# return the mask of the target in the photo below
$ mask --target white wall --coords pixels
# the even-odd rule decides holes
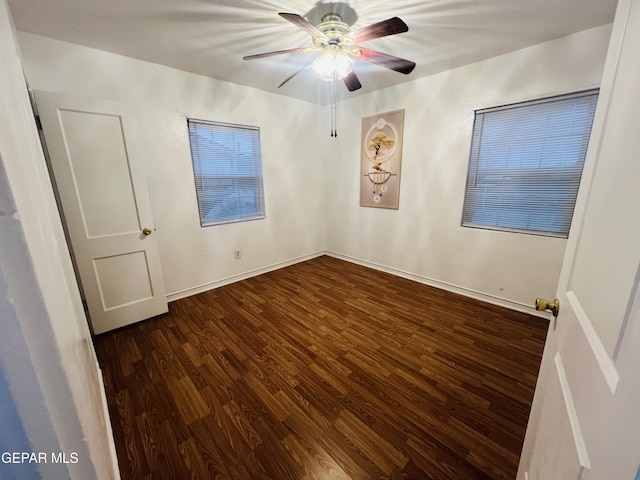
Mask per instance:
[[[166,288],[170,299],[195,293],[253,273],[270,269],[321,253],[324,249],[323,203],[324,199],[323,178],[325,167],[318,159],[325,138],[324,109],[315,105],[142,61],[21,32],[19,36],[25,72],[32,88],[125,102],[137,108],[146,154],[146,172]],[[186,124],[187,117],[261,127],[261,137],[267,218],[263,220],[200,228]],[[233,250],[241,250],[242,260],[234,260]]]
[[[339,256],[515,308],[531,305],[536,296],[554,298],[566,240],[536,236],[464,228],[460,226],[471,136],[475,109],[483,108],[597,87],[601,77],[611,26],[608,25],[425,78],[347,101],[341,107],[341,142],[327,161],[332,177],[327,182],[327,249]],[[405,108],[404,137],[399,211],[359,207],[359,159],[360,117]]]
[[[118,477],[113,446],[99,370],[71,264],[28,98],[20,63],[15,34],[6,0],[0,0],[0,106],[0,250],[0,366],[19,418],[10,432],[2,431],[0,436],[17,439],[20,423],[29,444],[26,452],[44,452],[47,456],[47,463],[27,465],[0,465],[0,478],[34,478],[34,469],[44,478],[112,479]],[[78,464],[52,464],[50,454],[65,453],[67,460],[74,451],[78,456]],[[16,451],[20,444],[15,444],[10,451]]]

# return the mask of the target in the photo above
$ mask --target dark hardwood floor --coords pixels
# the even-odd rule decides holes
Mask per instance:
[[[103,374],[122,479],[400,479],[514,479],[520,454],[547,327],[546,320],[499,308],[397,277],[325,256],[171,303],[169,313],[94,339]]]

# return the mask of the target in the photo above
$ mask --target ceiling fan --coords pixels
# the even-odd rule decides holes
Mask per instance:
[[[321,52],[317,57],[284,80],[277,88],[281,87],[309,66],[321,79],[329,81],[341,78],[349,91],[355,91],[362,87],[358,78],[352,70],[356,60],[362,60],[404,74],[409,74],[417,66],[414,62],[363,47],[358,45],[359,43],[386,36],[407,32],[409,27],[399,18],[395,17],[352,31],[350,25],[344,22],[340,14],[336,13],[328,13],[323,16],[319,25],[315,26],[298,14],[292,13],[279,13],[280,16],[305,31],[312,37],[313,45],[309,47],[295,48],[245,56],[242,60],[251,60],[278,55],[311,52]]]

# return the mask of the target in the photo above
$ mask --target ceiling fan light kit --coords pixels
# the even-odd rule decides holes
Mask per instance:
[[[358,43],[396,34],[407,32],[409,27],[397,16],[354,31],[343,20],[339,13],[326,13],[316,27],[303,17],[294,13],[280,13],[279,15],[311,35],[313,45],[309,47],[301,47],[245,56],[243,60],[251,60],[279,55],[312,52],[320,52],[315,59],[285,79],[278,87],[278,89],[308,67],[322,80],[332,82],[332,124],[331,137],[338,136],[335,127],[335,115],[336,89],[333,84],[340,78],[350,92],[363,87],[354,71],[355,60],[361,60],[404,74],[410,74],[417,64],[408,60],[359,46]]]
[[[311,68],[318,78],[325,81],[335,81],[336,75],[340,78],[346,77],[353,69],[355,61],[341,50],[333,48],[327,48],[311,63]]]

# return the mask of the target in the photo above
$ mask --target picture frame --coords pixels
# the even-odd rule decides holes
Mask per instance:
[[[360,201],[360,206],[393,209],[399,209],[399,200],[403,137],[404,109],[363,117],[361,121]]]

